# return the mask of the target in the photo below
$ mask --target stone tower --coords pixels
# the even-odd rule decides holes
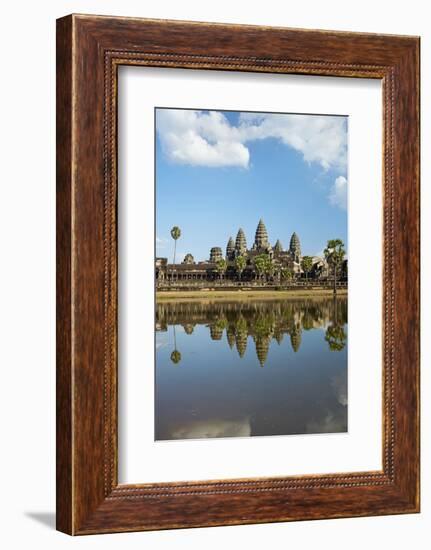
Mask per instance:
[[[267,249],[269,245],[268,239],[268,235],[267,230],[264,223],[262,219],[260,219],[260,220],[257,227],[255,235],[255,248],[259,250],[260,249]]]
[[[240,256],[245,255],[247,251],[247,247],[246,238],[244,232],[242,228],[240,228],[238,232],[236,237],[235,248],[235,254],[236,256]]]
[[[232,237],[230,237],[226,248],[226,256],[227,260],[233,260],[235,257],[235,245],[233,240]]]
[[[255,240],[252,249],[253,252],[260,254],[268,254],[272,259],[273,255],[273,251],[272,247],[269,242],[267,230],[265,225],[262,219],[260,219],[256,231],[255,236]]]
[[[223,259],[221,247],[212,247],[210,251],[210,257],[209,261],[212,263],[216,263],[221,260]]]
[[[181,263],[186,264],[194,264],[194,258],[192,254],[191,253],[187,253],[184,258],[183,262]]]
[[[298,263],[300,262],[301,254],[300,242],[298,237],[296,233],[294,232],[291,237],[289,249],[289,251],[291,255],[293,260]]]
[[[283,252],[283,248],[282,244],[278,238],[274,246],[274,252],[277,253]]]

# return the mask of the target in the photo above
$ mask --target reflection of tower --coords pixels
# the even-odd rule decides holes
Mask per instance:
[[[227,328],[226,333],[228,343],[230,348],[232,349],[235,343],[235,328],[231,325],[230,324]]]
[[[235,248],[235,252],[236,256],[241,256],[245,254],[247,250],[246,238],[244,232],[242,228],[240,228],[238,232],[236,237]]]
[[[295,352],[299,350],[301,343],[301,329],[296,326],[291,329],[290,334],[290,338],[292,347]]]
[[[229,260],[233,260],[235,257],[235,245],[233,240],[232,237],[230,237],[226,248],[226,259]]]
[[[279,346],[282,342],[284,337],[284,334],[280,328],[276,328],[278,329],[275,329],[273,338],[277,341],[277,342]]]
[[[156,321],[156,330],[159,331],[165,332],[168,330],[168,326],[166,318],[162,318],[158,324]]]
[[[236,343],[236,347],[239,355],[242,359],[246,351],[247,347],[247,340],[248,336],[246,331],[237,331],[235,338]]]
[[[222,327],[216,323],[211,325],[210,326],[210,335],[212,340],[221,340],[223,335],[223,327]]]
[[[254,338],[256,350],[256,354],[258,358],[261,367],[263,367],[267,359],[268,355],[270,342],[271,338],[266,336],[260,336]]]
[[[191,335],[193,333],[194,329],[194,325],[190,323],[186,323],[188,324],[184,324],[183,327],[184,330],[187,335]]]

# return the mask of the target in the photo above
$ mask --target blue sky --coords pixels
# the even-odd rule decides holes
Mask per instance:
[[[253,244],[254,235],[259,219],[263,217],[272,245],[278,237],[286,249],[293,231],[299,235],[303,254],[314,255],[321,253],[328,239],[341,238],[347,247],[347,117],[328,116],[161,109],[156,109],[156,254],[172,261],[173,244],[169,229],[177,224],[183,233],[177,244],[177,261],[181,261],[186,252],[192,253],[196,261],[207,260],[211,246],[220,246],[224,251],[229,236],[235,237],[240,226],[244,229],[249,247]]]

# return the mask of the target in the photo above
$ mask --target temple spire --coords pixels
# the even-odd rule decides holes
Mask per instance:
[[[235,249],[237,255],[243,255],[246,253],[247,249],[246,237],[242,228],[240,228],[236,236]]]
[[[283,252],[283,247],[281,242],[278,238],[274,246],[274,251],[277,253]]]
[[[301,257],[301,250],[299,238],[295,232],[294,232],[291,237],[289,249],[289,251],[294,261],[299,262]]]
[[[266,227],[262,219],[260,219],[256,230],[255,237],[255,245],[257,249],[263,248],[267,248],[269,244],[268,239],[268,235]]]
[[[233,260],[235,255],[235,244],[232,238],[233,237],[230,237],[227,244],[226,249],[226,258],[229,260]]]

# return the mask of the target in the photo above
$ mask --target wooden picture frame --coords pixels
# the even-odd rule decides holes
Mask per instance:
[[[57,20],[57,529],[72,535],[98,533],[406,513],[419,512],[419,38],[413,37],[216,24],[74,15]],[[269,478],[119,485],[117,474],[117,244],[116,237],[117,67],[124,64],[147,66],[382,79],[383,87],[384,166],[383,367],[383,469],[379,471]]]

